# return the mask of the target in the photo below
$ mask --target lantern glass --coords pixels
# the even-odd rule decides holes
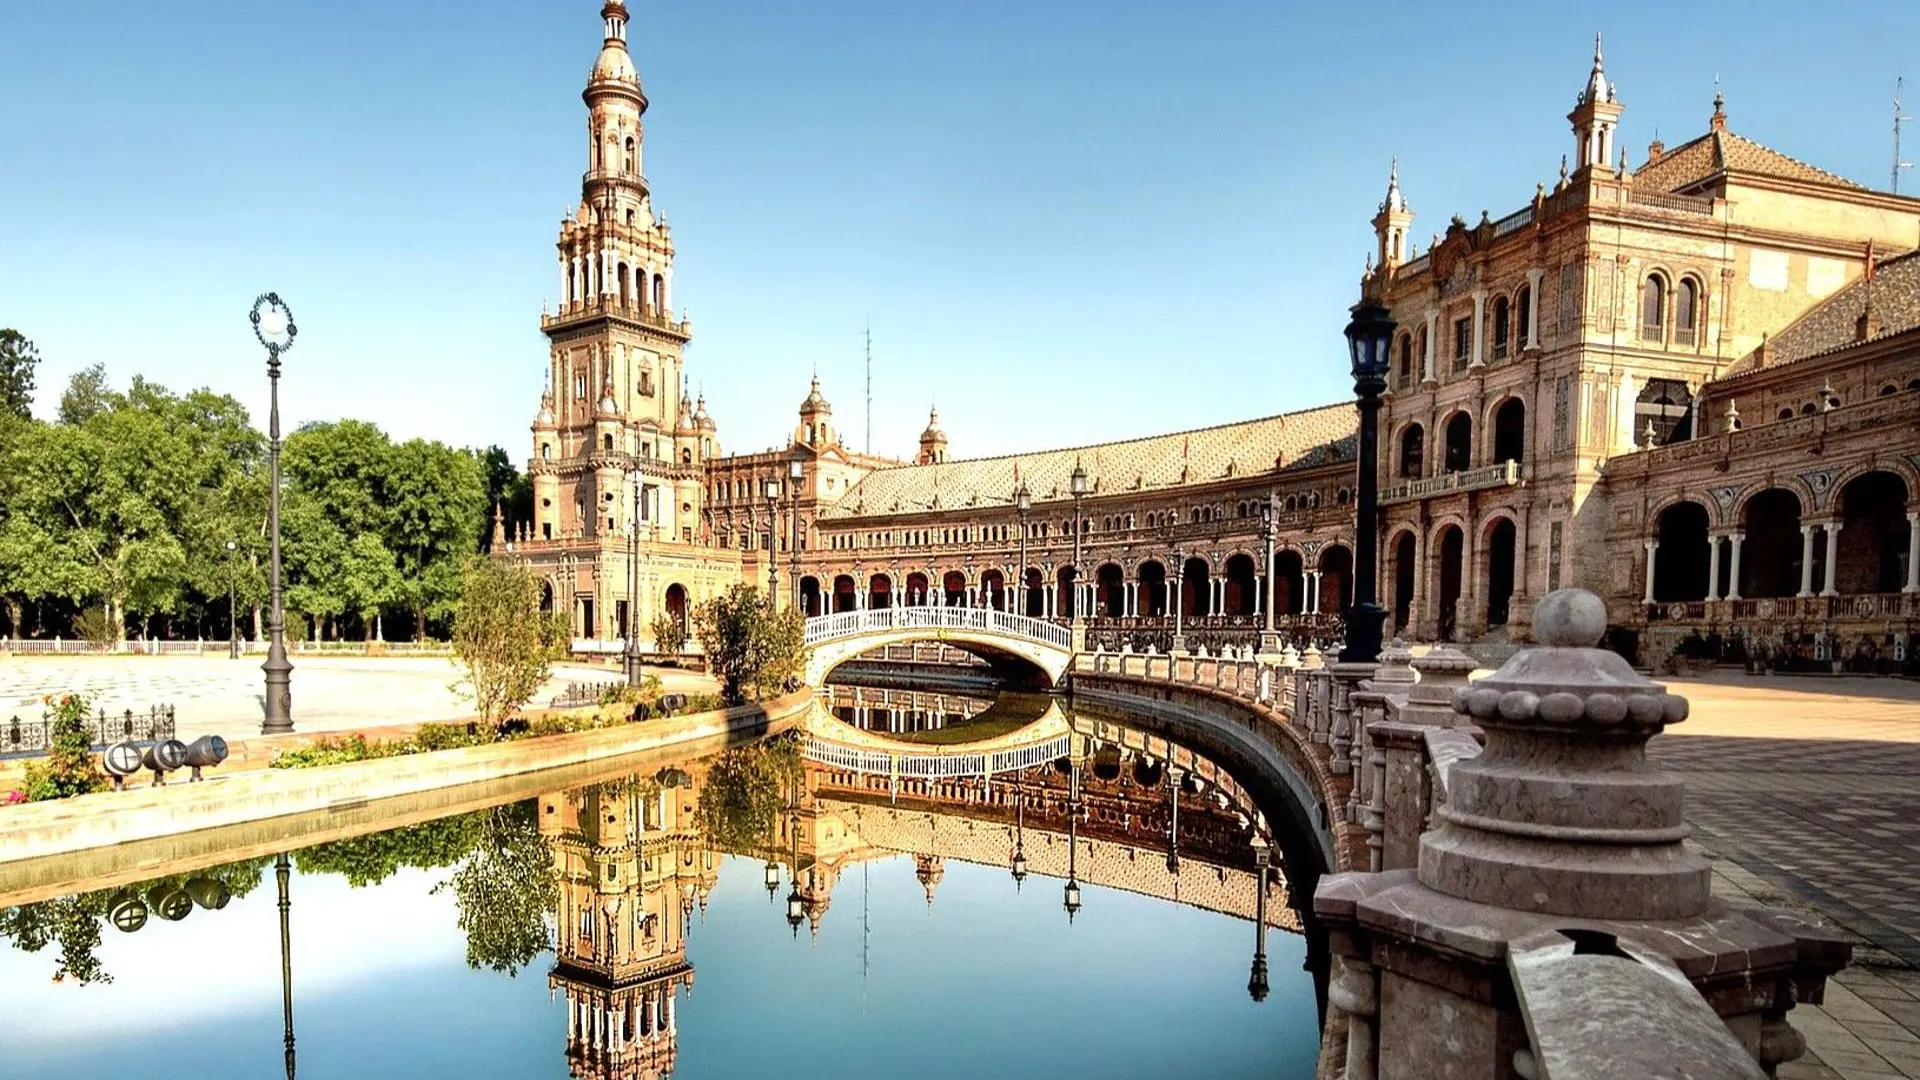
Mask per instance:
[[[1349,342],[1351,371],[1355,380],[1384,378],[1388,370],[1388,356],[1392,337],[1396,326],[1385,307],[1370,301],[1364,301],[1353,306],[1351,319],[1345,331]]]

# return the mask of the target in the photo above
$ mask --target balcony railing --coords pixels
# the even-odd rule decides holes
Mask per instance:
[[[691,336],[691,320],[674,320],[671,315],[642,305],[637,297],[628,297],[625,303],[618,295],[604,295],[582,300],[562,303],[556,313],[541,315],[541,328],[546,329],[590,318],[601,317],[619,318],[681,336]]]
[[[1379,502],[1385,505],[1451,493],[1514,485],[1521,481],[1521,466],[1518,461],[1508,460],[1495,465],[1409,481],[1387,488],[1381,492]]]

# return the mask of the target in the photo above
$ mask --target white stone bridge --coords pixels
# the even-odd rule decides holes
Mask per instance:
[[[942,642],[980,657],[1007,681],[1017,684],[1037,682],[1040,688],[1054,687],[1070,666],[1074,652],[1070,629],[1049,621],[986,608],[908,606],[844,612],[808,618],[804,638],[809,651],[806,680],[811,685],[823,685],[828,674],[844,662],[882,646],[920,641]]]

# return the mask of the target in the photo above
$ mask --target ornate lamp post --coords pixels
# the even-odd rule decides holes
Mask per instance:
[[[1380,651],[1385,610],[1376,602],[1378,487],[1378,416],[1389,363],[1389,348],[1396,326],[1385,307],[1368,299],[1352,307],[1352,318],[1344,332],[1349,342],[1351,367],[1360,415],[1358,446],[1358,493],[1355,531],[1356,547],[1354,604],[1348,616],[1346,642],[1339,659],[1343,662],[1374,662]]]
[[[789,459],[788,470],[788,485],[790,509],[790,575],[792,582],[791,602],[797,608],[802,607],[801,586],[801,569],[799,555],[801,548],[800,535],[799,505],[805,477],[805,462],[797,450]]]
[[[643,492],[641,469],[636,458],[631,473],[632,495],[632,511],[628,542],[628,593],[623,662],[628,686],[637,690],[642,684],[643,672],[639,633],[639,539]]]
[[[768,514],[767,543],[768,602],[769,610],[778,610],[777,597],[777,507],[781,489],[781,480],[774,476],[766,476],[762,482],[762,491],[767,503]]]
[[[230,659],[238,659],[241,654],[237,625],[236,594],[234,560],[238,544],[230,538],[225,545],[229,583],[229,649]]]
[[[1267,500],[1262,504],[1263,534],[1265,549],[1265,560],[1263,574],[1263,598],[1264,618],[1259,648],[1260,653],[1267,655],[1278,654],[1279,643],[1275,628],[1275,615],[1274,610],[1276,593],[1273,580],[1275,565],[1275,495],[1270,492]]]
[[[1178,825],[1179,789],[1181,781],[1179,771],[1169,763],[1166,774],[1169,794],[1170,819],[1169,838],[1169,848],[1166,860],[1166,867],[1169,873],[1177,875],[1180,869]]]
[[[290,898],[289,894],[290,860],[284,852],[276,856],[275,867],[279,929],[281,972],[283,987],[283,1038],[286,1075],[291,1080],[295,1077],[295,1043],[290,952]]]
[[[280,517],[281,485],[280,453],[281,447],[278,390],[282,355],[292,347],[298,331],[290,310],[274,292],[256,298],[249,317],[257,339],[267,351],[270,386],[269,452],[270,474],[268,529],[270,540],[270,593],[267,630],[269,637],[268,654],[264,666],[266,696],[262,734],[292,733],[290,681],[292,667],[285,645]]]
[[[1027,519],[1032,507],[1032,495],[1025,482],[1021,481],[1013,492],[1012,498],[1017,512],[1019,527],[1018,550],[1019,554],[1020,608],[1018,614],[1026,615],[1030,603],[1029,590],[1027,579]]]
[[[1074,503],[1075,513],[1075,522],[1072,575],[1073,579],[1072,606],[1072,618],[1076,623],[1084,621],[1084,598],[1085,588],[1082,577],[1081,560],[1082,538],[1084,527],[1082,512],[1082,501],[1089,491],[1088,477],[1078,458],[1070,476],[1069,491]]]
[[[1182,611],[1184,604],[1184,572],[1185,558],[1183,552],[1176,546],[1172,554],[1173,565],[1172,569],[1173,579],[1172,601],[1174,624],[1173,634],[1170,649],[1172,653],[1178,654],[1186,652],[1186,644],[1182,628]]]

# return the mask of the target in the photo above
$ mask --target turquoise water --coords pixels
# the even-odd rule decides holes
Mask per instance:
[[[1165,793],[1149,771],[1080,775],[1085,823],[1067,813],[1074,775],[1044,764],[1021,777],[1014,822],[1000,805],[886,792],[803,760],[790,742],[784,751],[753,750],[423,825],[291,853],[286,887],[294,1046],[301,1077],[896,1077],[1173,1077],[1310,1077],[1317,1046],[1315,999],[1300,934],[1276,927],[1266,936],[1273,991],[1257,1003],[1246,988],[1255,928],[1235,907],[1257,888],[1234,816],[1204,789],[1182,795],[1179,874],[1166,868]],[[76,895],[0,913],[0,982],[12,1004],[0,1026],[0,1077],[97,1076],[260,1078],[286,1071],[278,880],[270,858],[195,875],[187,892],[219,905],[167,920],[182,904],[168,883]],[[1073,834],[1080,907],[1069,921],[1057,866]],[[1017,888],[1006,857],[1016,837],[1032,868]],[[145,908],[145,924],[123,933],[110,920]],[[1286,892],[1274,874],[1269,914],[1280,921]],[[604,1038],[579,1019],[594,1000]],[[768,855],[780,881],[766,889]]]

